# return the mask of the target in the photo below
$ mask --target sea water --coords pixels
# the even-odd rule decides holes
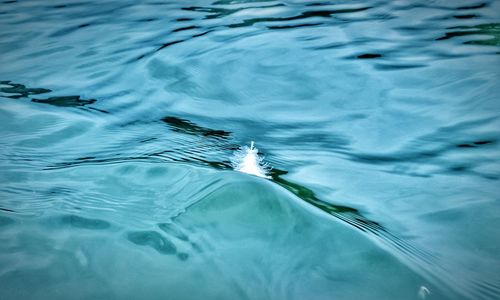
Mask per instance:
[[[270,299],[500,299],[500,147],[500,1],[378,1],[274,0],[114,1],[22,1],[0,2],[0,299]]]

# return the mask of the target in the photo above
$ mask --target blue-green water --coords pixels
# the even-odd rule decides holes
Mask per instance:
[[[500,1],[243,1],[25,1],[2,1],[0,15],[0,299],[434,299],[500,299]],[[234,171],[230,161],[235,151],[254,140],[271,167],[270,180]]]

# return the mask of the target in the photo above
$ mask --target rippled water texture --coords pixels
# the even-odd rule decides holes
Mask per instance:
[[[500,299],[500,145],[500,1],[280,1],[237,0],[195,1],[25,1],[2,1],[0,13],[0,299],[270,299]],[[234,171],[231,158],[253,140],[271,169],[266,179]]]

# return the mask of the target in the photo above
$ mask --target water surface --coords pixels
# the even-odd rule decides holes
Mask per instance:
[[[500,1],[492,1],[166,1],[2,1],[0,13],[0,299],[482,299],[500,299],[499,181],[500,97]],[[271,166],[270,180],[232,171],[231,156],[253,140]],[[422,286],[431,294],[418,296]]]

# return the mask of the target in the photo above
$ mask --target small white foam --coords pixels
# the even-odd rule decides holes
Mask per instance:
[[[430,290],[426,287],[425,286],[421,286],[419,289],[418,294],[419,298],[422,299],[426,299],[428,295],[432,294],[431,293]]]
[[[241,150],[236,151],[232,159],[232,165],[235,170],[241,172],[265,178],[272,178],[266,174],[269,169],[269,167],[258,154],[258,148],[254,147],[254,143],[252,140],[250,147],[244,146]]]

